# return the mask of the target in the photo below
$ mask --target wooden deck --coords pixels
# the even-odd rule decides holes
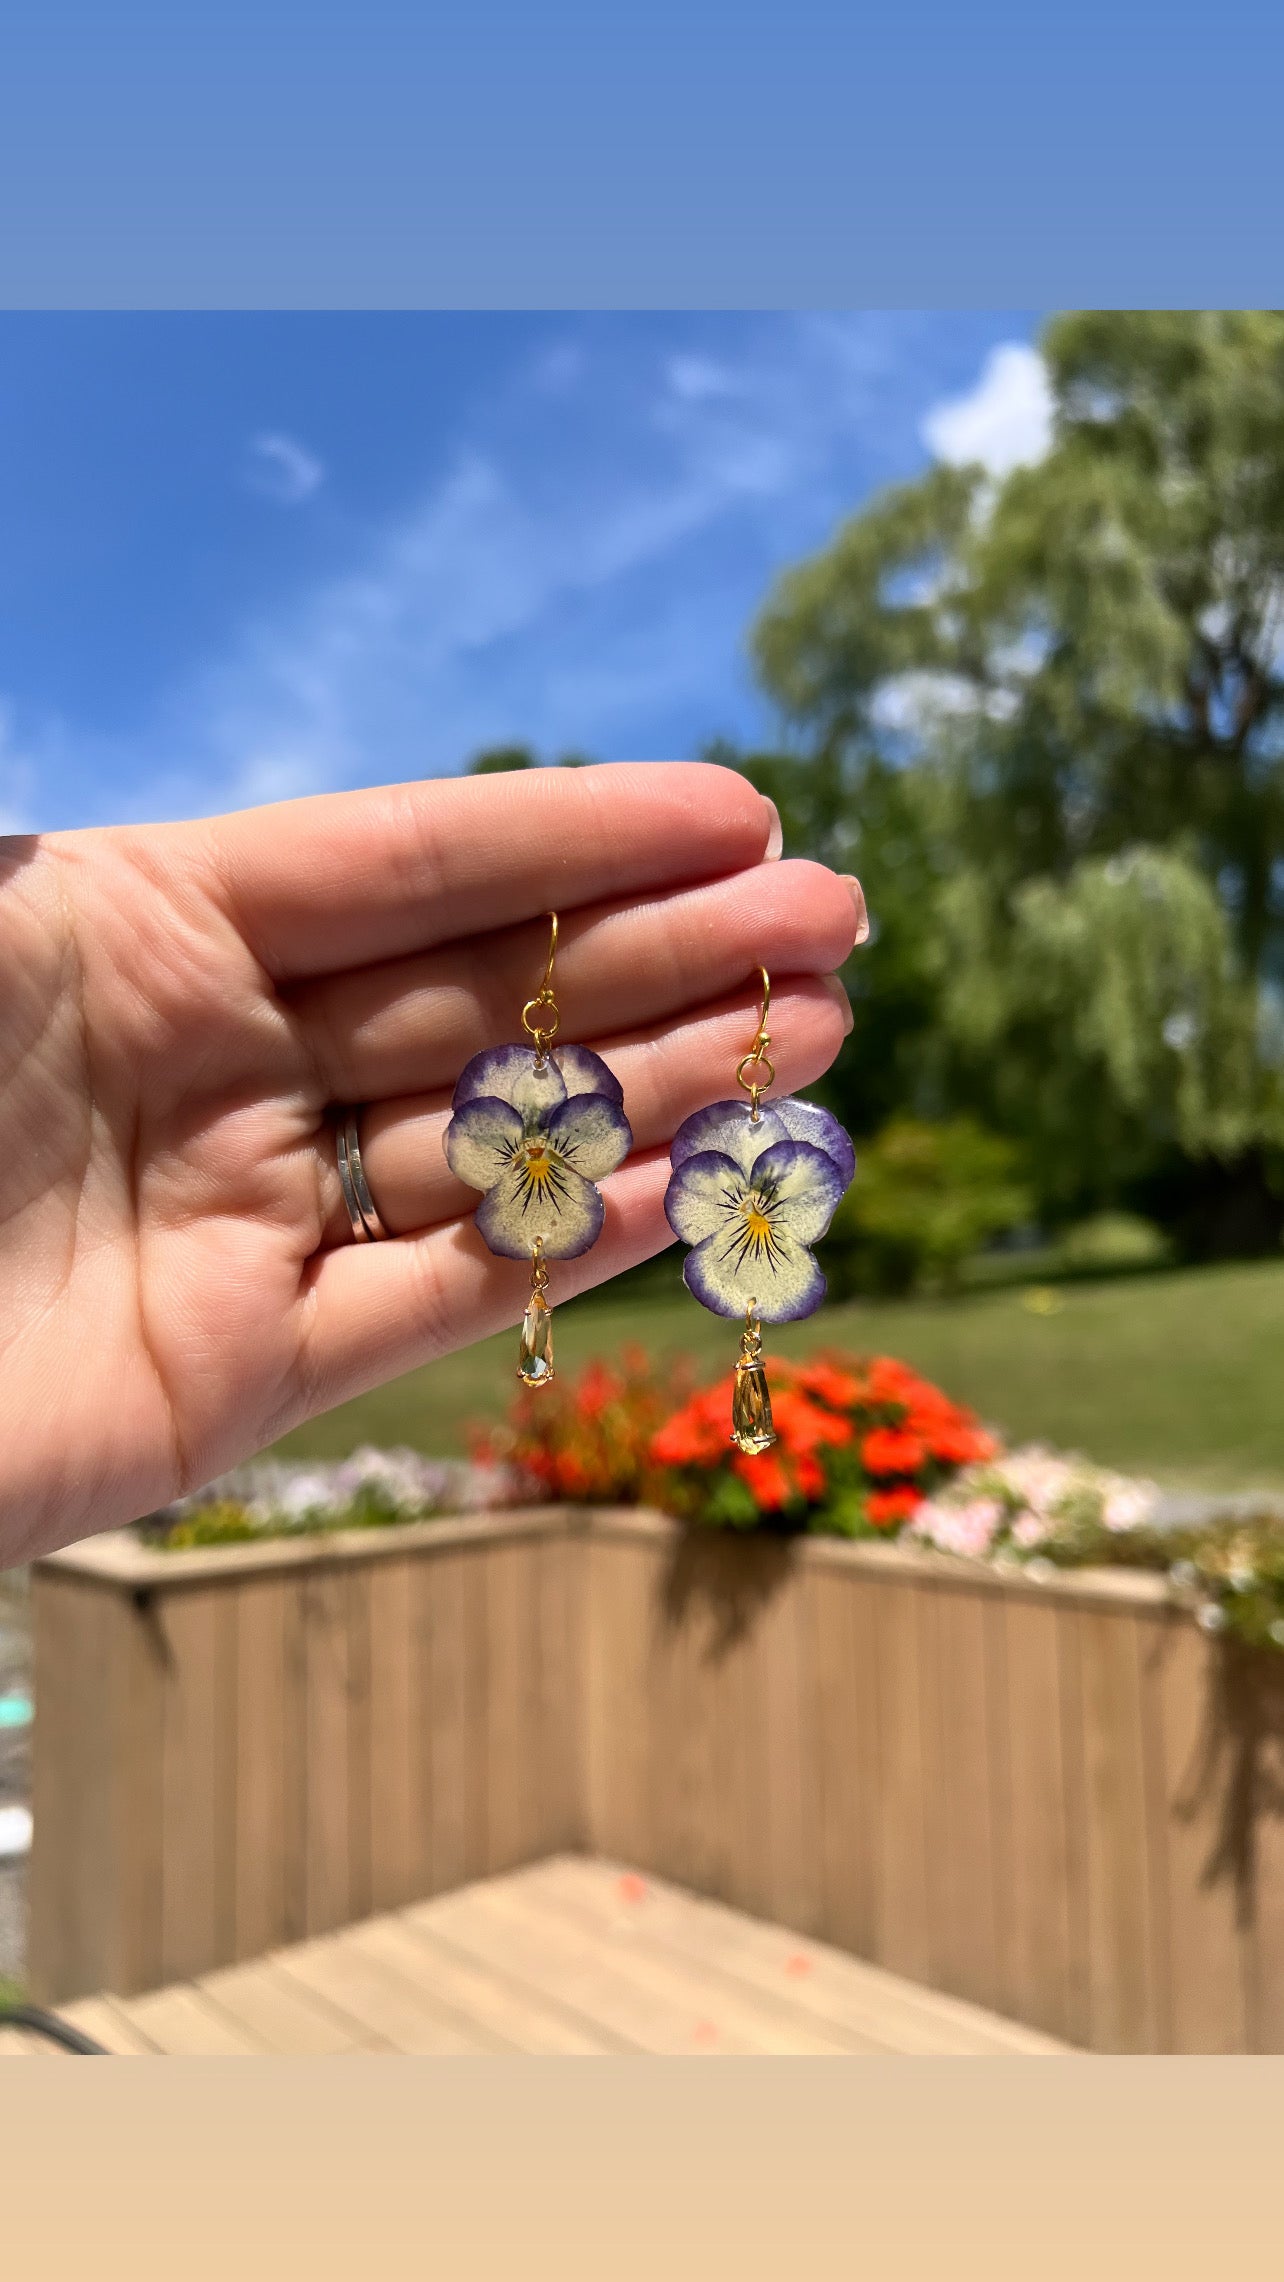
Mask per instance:
[[[65,2004],[60,2013],[117,2055],[497,2054],[962,2055],[1057,2053],[1070,2049],[1037,2032],[720,1905],[603,1861],[562,1856],[238,1965],[128,2000],[106,1994]],[[33,2035],[0,2030],[0,2054],[59,2057],[58,2048]]]

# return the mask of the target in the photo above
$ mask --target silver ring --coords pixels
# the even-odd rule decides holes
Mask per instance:
[[[340,1182],[354,1237],[358,1241],[373,1241],[384,1239],[387,1235],[373,1202],[361,1159],[358,1131],[360,1109],[351,1108],[344,1111],[337,1130],[336,1153]]]

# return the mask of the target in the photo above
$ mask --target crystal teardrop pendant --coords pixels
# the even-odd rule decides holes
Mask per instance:
[[[545,1297],[548,1281],[548,1269],[543,1257],[542,1239],[537,1239],[532,1254],[530,1298],[524,1314],[519,1346],[518,1377],[528,1387],[546,1386],[555,1377],[553,1344],[552,1311]]]
[[[760,1327],[751,1307],[747,1314],[734,1376],[732,1411],[732,1442],[744,1454],[760,1455],[773,1446],[776,1440],[765,1364],[762,1358]]]
[[[518,1375],[524,1384],[533,1387],[545,1385],[554,1378],[552,1310],[540,1293],[532,1293],[523,1318],[519,1348]]]

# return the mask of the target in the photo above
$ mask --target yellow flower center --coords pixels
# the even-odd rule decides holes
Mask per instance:
[[[743,1204],[742,1211],[749,1240],[756,1248],[766,1243],[771,1235],[771,1223],[769,1215],[765,1212],[759,1199],[751,1196]]]
[[[542,1190],[551,1182],[556,1161],[546,1141],[542,1139],[535,1139],[528,1144],[523,1152],[523,1166],[527,1180],[532,1187]]]

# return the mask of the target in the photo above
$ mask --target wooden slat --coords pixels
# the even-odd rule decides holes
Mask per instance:
[[[1066,1876],[1065,1903],[1069,1929],[1070,2001],[1068,2035],[1075,2045],[1091,2049],[1093,2027],[1091,1966],[1090,1850],[1088,1830],[1089,1797],[1084,1708],[1084,1677],[1081,1630],[1077,1611],[1060,1607],[1056,1613],[1056,1661],[1060,1698],[1061,1759],[1065,1791]]]
[[[290,1626],[299,1606],[298,1585],[290,1579],[274,1576],[247,1581],[235,1596],[236,1656],[235,1933],[233,1955],[251,1959],[303,1930],[297,1890],[302,1861],[291,1837],[297,1830],[297,1799],[291,1794],[298,1775],[297,1754],[290,1751],[289,1727],[298,1710],[290,1663]]]
[[[346,1580],[345,1607],[348,1641],[347,1684],[345,1697],[348,1811],[348,1884],[344,1922],[366,1917],[373,1907],[372,1758],[371,1670],[372,1660],[371,1621],[371,1567],[351,1567]]]
[[[866,1957],[875,1953],[877,1938],[877,1850],[879,1839],[879,1763],[878,1696],[873,1599],[857,1579],[807,1568],[804,1603],[810,1618],[808,1640],[816,1693],[816,1773],[819,1791],[819,1869],[823,1898],[823,1925],[828,1936]]]
[[[204,1585],[166,1598],[157,1611],[165,1661],[162,1822],[163,1842],[161,1897],[163,1974],[166,1980],[191,1977],[234,1953],[236,1909],[235,1872],[235,1599]]]
[[[709,1891],[747,1908],[764,1908],[769,1887],[769,1857],[766,1843],[766,1786],[763,1778],[766,1708],[760,1684],[751,1615],[728,1590],[726,1606],[707,1643],[705,1668],[707,1716],[711,1732],[712,1801],[709,1813],[713,1860]],[[721,1558],[728,1569],[734,1561],[736,1546],[724,1545]],[[629,1858],[647,1862],[650,1858],[641,1851]]]
[[[41,1708],[31,1793],[36,1823],[30,1868],[30,1942],[27,1946],[27,1977],[36,2000],[51,2001],[100,1988],[115,1975],[114,1930],[119,1912],[119,1838],[114,1821],[114,1660],[121,1626],[128,1622],[128,1604],[77,1577],[43,1577],[34,1597],[34,1678]]]
[[[1000,1709],[1006,1736],[1006,1811],[994,1823],[996,1873],[1010,1899],[1006,1935],[998,1959],[997,2001],[1003,2010],[1070,2041],[1082,2021],[1072,1954],[1067,1780],[1062,1725],[1062,1679],[1059,1662],[1058,1614],[1055,1607],[1027,1601],[997,1611],[1004,1628],[1004,1693]]]
[[[482,1968],[430,1925],[404,1915],[372,1920],[362,1931],[367,1950],[385,1959],[455,2017],[473,2023],[490,2049],[546,2055],[601,2055],[620,2047],[601,2034],[593,2031],[542,1992],[534,1992],[499,1968]]]
[[[127,2017],[119,2001],[104,1996],[77,2000],[59,2007],[59,2014],[114,2055],[126,2057],[155,2056],[159,2050]]]
[[[685,1548],[681,1543],[664,1567],[655,1564],[645,1636],[647,1647],[645,1698],[648,1706],[646,1787],[652,1831],[651,1858],[666,1875],[701,1884],[713,1874],[718,1840],[710,1825],[714,1788],[710,1728],[711,1693],[708,1659],[719,1621],[717,1581],[721,1544],[711,1536],[694,1548],[704,1558],[699,1576],[682,1566]],[[684,1574],[692,1597],[682,1598]]]
[[[163,1873],[164,1849],[163,1744],[169,1676],[164,1632],[157,1603],[147,1600],[141,1605],[120,1603],[113,1627],[111,1729],[113,1737],[112,1796],[116,1838],[115,1889],[118,1910],[110,1938],[111,1964],[103,1979],[110,1986],[125,1991],[153,1986],[165,1971],[163,1944]]]
[[[269,1957],[247,1965],[239,1965],[204,1977],[199,1988],[221,2013],[263,2049],[284,2055],[315,2056],[372,2049],[371,2038],[361,2023],[284,1972],[276,1959]]]
[[[485,1835],[483,1865],[488,1873],[500,1872],[526,1860],[539,1851],[539,1764],[543,1741],[539,1721],[537,1565],[541,1547],[517,1543],[495,1548],[476,1573],[481,1594],[486,1680],[484,1692],[484,1769]]]
[[[537,1769],[539,1850],[570,1848],[587,1842],[585,1718],[587,1680],[584,1635],[586,1546],[582,1535],[569,1533],[539,1540],[537,1571],[537,1727],[541,1742]]]
[[[533,1986],[545,1989],[573,2007],[588,2023],[612,2030],[652,2053],[839,2052],[844,2046],[821,2032],[793,2036],[730,1993],[710,1991],[707,1980],[691,1968],[637,1946],[625,1950],[579,1926],[567,1927],[561,1915],[512,1881],[435,1901],[425,1922],[440,1925],[456,1943],[481,1958],[501,1956]]]
[[[624,1974],[656,2008],[684,2008],[676,2023],[677,2044],[664,2043],[663,2050],[714,2048],[727,2052],[833,2057],[853,2050],[852,2040],[830,2022],[811,2019],[796,2007],[766,2001],[733,1973],[690,1956],[681,1946],[654,1935],[644,1912],[603,1913],[562,1892],[551,1892],[537,1879],[503,1886],[492,1895],[496,1910],[508,1917],[518,1943],[552,1937],[581,1965],[590,1958]]]
[[[994,2005],[999,1991],[995,1859],[994,1772],[987,1695],[986,1609],[979,1598],[924,1590],[917,1595],[924,1797],[928,1852],[926,1884],[929,1932],[929,1978],[932,1985],[981,2004]]]
[[[1164,1962],[1168,2012],[1166,2049],[1187,2053],[1232,2053],[1249,2049],[1248,1988],[1250,1969],[1247,1928],[1240,1926],[1233,1860],[1219,1858],[1224,1838],[1228,1787],[1235,1782],[1229,1738],[1221,1733],[1217,1682],[1220,1648],[1188,1623],[1174,1623],[1160,1634],[1153,1682],[1161,1722],[1162,1794],[1157,1803],[1160,1844],[1165,1852],[1168,1954]]]
[[[1245,1942],[1245,1982],[1249,2048],[1259,2053],[1284,2054],[1284,1666],[1273,1660],[1270,1671],[1261,1675],[1266,1697],[1260,1706],[1252,1765],[1254,1789],[1247,1882],[1243,1890],[1243,1931]]]
[[[51,2041],[24,2030],[11,2027],[2,2027],[0,2031],[0,2058],[50,2058],[69,2057],[64,2051]]]
[[[816,1767],[814,1674],[804,1658],[797,1564],[792,1557],[775,1590],[766,1598],[758,1618],[756,1636],[761,1660],[770,1914],[787,1925],[813,1932],[823,1920],[818,1855],[819,1805]]]
[[[822,1945],[698,1897],[599,1861],[560,1857],[538,1866],[523,1880],[523,1895],[543,1897],[562,1911],[611,1929],[618,1938],[658,1941],[680,1954],[715,1987],[729,1981],[778,2018],[819,2025],[853,2051],[969,2055],[1065,2051],[1063,2044],[972,2005],[928,1991]]]
[[[404,1976],[390,1969],[384,1958],[368,1950],[359,1927],[341,1934],[322,1938],[277,1954],[276,1964],[290,1981],[324,1999],[360,2025],[367,2047],[421,2055],[463,2055],[495,2048],[472,2024],[460,2020]]]
[[[119,2008],[127,2023],[161,2052],[175,2056],[244,2056],[262,2053],[268,2049],[262,2040],[249,2033],[203,1994],[199,1986],[181,1983],[152,1993],[119,2001]]]
[[[660,1567],[655,1548],[627,1541],[603,1542],[591,1537],[585,1545],[588,1579],[586,1660],[587,1786],[588,1836],[591,1847],[632,1859],[655,1859],[650,1800],[650,1760],[647,1723],[637,1711],[648,1699],[649,1669]]]
[[[352,1803],[349,1749],[349,1705],[351,1644],[347,1571],[318,1569],[305,1582],[303,1600],[305,1785],[304,1798],[304,1924],[309,1935],[327,1931],[351,1920]]]
[[[1081,1648],[1089,1920],[1090,2042],[1097,2051],[1140,2052],[1161,2050],[1153,1930],[1153,1869],[1148,1845],[1146,1760],[1142,1731],[1142,1696],[1137,1618],[1132,1611],[1081,1615],[1077,1629]]]
[[[422,1790],[425,1712],[422,1701],[415,1569],[406,1561],[384,1561],[370,1571],[370,1765],[371,1907],[379,1910],[397,1906],[430,1890],[429,1822],[427,1799]]]
[[[914,1980],[928,1981],[931,1968],[931,1943],[927,1900],[928,1862],[924,1799],[919,1642],[915,1588],[905,1582],[881,1581],[874,1587],[879,1699],[878,1726],[880,1750],[877,1942],[875,1961]]]
[[[470,1873],[471,1786],[476,1780],[475,1755],[469,1748],[465,1593],[470,1562],[467,1552],[450,1551],[420,1565],[416,1579],[420,1645],[425,1685],[425,1723],[421,1731],[424,1759],[423,1808],[429,1823],[430,1892],[460,1885]]]

